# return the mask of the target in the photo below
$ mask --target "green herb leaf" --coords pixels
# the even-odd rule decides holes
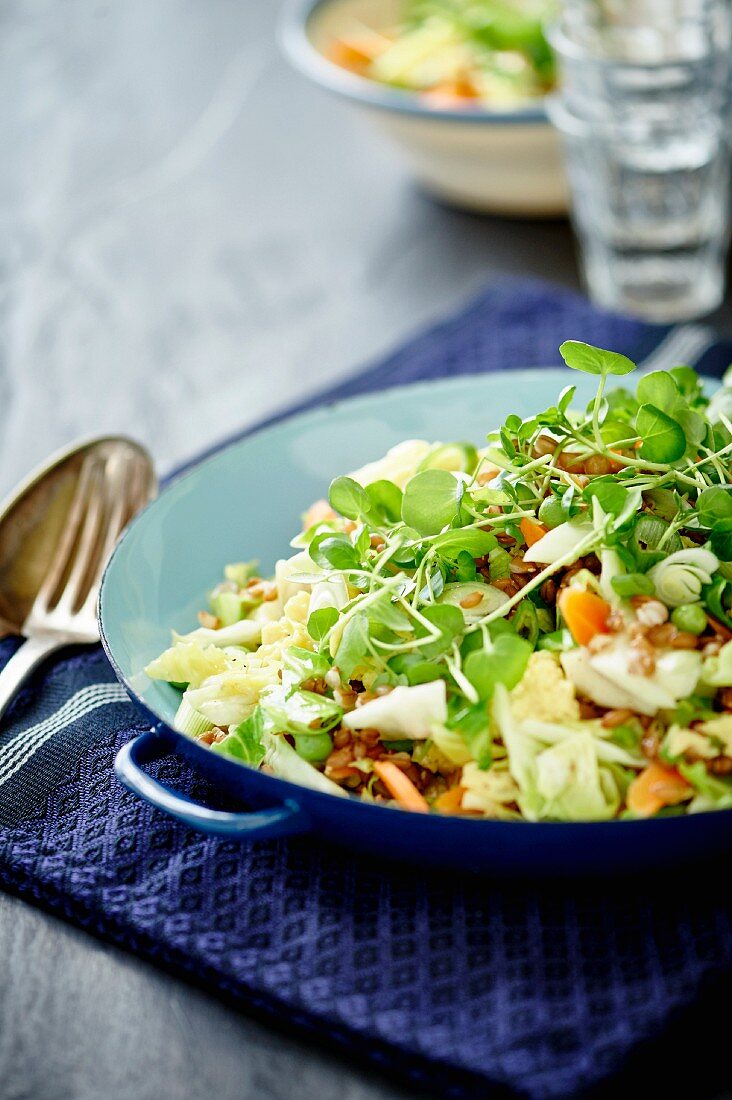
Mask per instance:
[[[346,534],[326,531],[314,537],[308,549],[309,555],[314,562],[323,568],[328,569],[346,570],[358,568],[360,564],[359,554]]]
[[[368,663],[370,656],[368,647],[369,637],[369,624],[365,613],[359,612],[347,622],[334,657],[334,663],[338,668],[344,681],[352,679],[356,670],[362,670]]]
[[[420,535],[428,535],[437,534],[457,518],[464,489],[464,482],[458,480],[448,471],[436,469],[429,469],[415,475],[407,483],[402,504],[402,520],[409,526],[417,530]]]
[[[378,515],[383,517],[391,523],[397,523],[401,519],[401,515],[403,494],[397,485],[387,480],[379,480],[368,485],[365,490],[373,509]]]
[[[601,349],[589,344],[578,341],[565,341],[559,348],[560,354],[568,367],[587,373],[595,375],[614,375],[621,376],[629,373],[635,369],[635,364],[627,357],[619,353]]]
[[[338,620],[339,614],[335,608],[331,607],[325,607],[313,612],[309,617],[307,621],[307,630],[310,636],[316,641],[320,641],[324,639]]]
[[[457,555],[453,562],[453,566],[455,573],[455,577],[458,582],[468,582],[476,580],[477,572],[475,562],[473,556],[466,551],[460,551]]]
[[[468,552],[472,558],[479,558],[486,555],[497,546],[497,538],[492,534],[477,528],[455,528],[447,531],[440,535],[433,541],[432,546],[442,556],[449,558],[457,558],[458,554],[464,551]]]
[[[464,661],[463,671],[483,701],[490,698],[497,683],[501,683],[510,691],[523,677],[533,647],[531,643],[513,633],[500,634],[493,641],[493,649],[489,651],[484,649],[471,652]]]
[[[557,404],[557,408],[560,414],[566,414],[570,407],[576,393],[576,386],[566,386],[561,392]]]
[[[655,591],[653,583],[647,574],[639,573],[630,573],[611,577],[611,583],[613,588],[621,598],[629,598],[635,595],[645,595],[652,596]]]
[[[434,662],[428,661],[422,658],[418,651],[413,653],[400,654],[390,660],[389,665],[397,676],[405,676],[409,686],[430,682],[442,678],[445,672],[444,667]]]
[[[679,396],[679,390],[673,378],[665,371],[657,371],[641,376],[638,382],[636,391],[639,404],[651,404],[666,412],[670,412],[676,403]]]
[[[465,619],[459,608],[448,604],[438,604],[422,609],[421,614],[440,632],[440,636],[427,645],[418,648],[423,658],[431,658],[440,656],[451,648],[453,641],[463,633],[465,628]],[[418,622],[414,627],[418,638],[427,636],[427,630]]]
[[[710,542],[712,551],[723,562],[728,562],[732,561],[732,518],[717,521],[711,533]]]
[[[732,490],[715,486],[703,490],[697,498],[696,507],[697,516],[702,527],[713,528],[719,520],[732,519]]]
[[[341,476],[332,481],[329,489],[328,498],[330,504],[333,509],[344,517],[355,520],[361,516],[366,515],[370,507],[369,497],[365,489],[351,477]]]
[[[686,437],[683,430],[677,422],[653,404],[640,405],[636,418],[636,433],[643,441],[638,454],[642,458],[655,463],[671,463],[681,459],[686,449]]]

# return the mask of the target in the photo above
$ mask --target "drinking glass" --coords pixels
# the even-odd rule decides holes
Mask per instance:
[[[550,117],[562,135],[572,196],[572,216],[579,243],[585,284],[593,300],[608,308],[621,309],[653,321],[672,322],[699,316],[719,306],[724,292],[724,270],[729,234],[729,200],[730,8],[727,0],[566,0],[561,19],[549,32],[559,66],[560,90],[549,104]]]

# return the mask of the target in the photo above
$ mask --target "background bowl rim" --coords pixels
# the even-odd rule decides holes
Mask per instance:
[[[308,32],[309,23],[317,10],[327,4],[341,3],[345,0],[288,0],[280,16],[278,31],[279,43],[286,57],[297,70],[321,86],[343,97],[381,110],[437,122],[463,122],[475,125],[503,125],[550,124],[543,97],[536,102],[527,99],[527,107],[503,111],[491,109],[483,106],[463,109],[437,109],[423,102],[417,93],[395,89],[351,72],[331,61],[315,47]]]

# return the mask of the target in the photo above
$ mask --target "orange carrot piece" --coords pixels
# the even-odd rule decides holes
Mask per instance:
[[[462,105],[468,102],[474,102],[478,95],[474,87],[468,82],[448,81],[437,85],[421,93],[422,100],[432,106],[439,108],[448,108]]]
[[[596,594],[577,588],[569,587],[562,592],[559,598],[559,607],[567,626],[578,645],[587,645],[599,633],[609,633],[607,623],[611,610],[610,604]]]
[[[438,796],[433,805],[435,809],[442,813],[453,814],[459,811],[461,806],[464,790],[461,786],[456,785]]]
[[[398,768],[395,764],[387,760],[374,761],[374,771],[383,782],[396,802],[405,809],[417,812],[429,812],[429,806],[425,799],[405,773]]]
[[[337,518],[335,511],[331,508],[327,500],[321,499],[314,502],[307,510],[302,517],[303,527],[304,532],[317,523],[329,522]]]
[[[548,529],[542,524],[528,517],[521,518],[519,525],[521,532],[529,548],[539,541],[548,533]]]
[[[639,816],[646,817],[651,816],[667,805],[673,805],[682,801],[688,797],[692,790],[691,786],[675,768],[668,767],[656,761],[652,761],[632,782],[628,789],[626,800],[629,809]]]

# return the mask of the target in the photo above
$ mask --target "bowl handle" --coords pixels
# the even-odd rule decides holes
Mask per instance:
[[[128,742],[117,752],[114,767],[117,778],[130,790],[156,808],[198,830],[217,835],[250,839],[262,839],[304,832],[310,827],[307,815],[295,801],[287,799],[279,806],[248,812],[230,812],[211,809],[198,804],[154,779],[141,767],[170,753],[170,745],[165,736],[160,736],[157,728],[136,737]]]

